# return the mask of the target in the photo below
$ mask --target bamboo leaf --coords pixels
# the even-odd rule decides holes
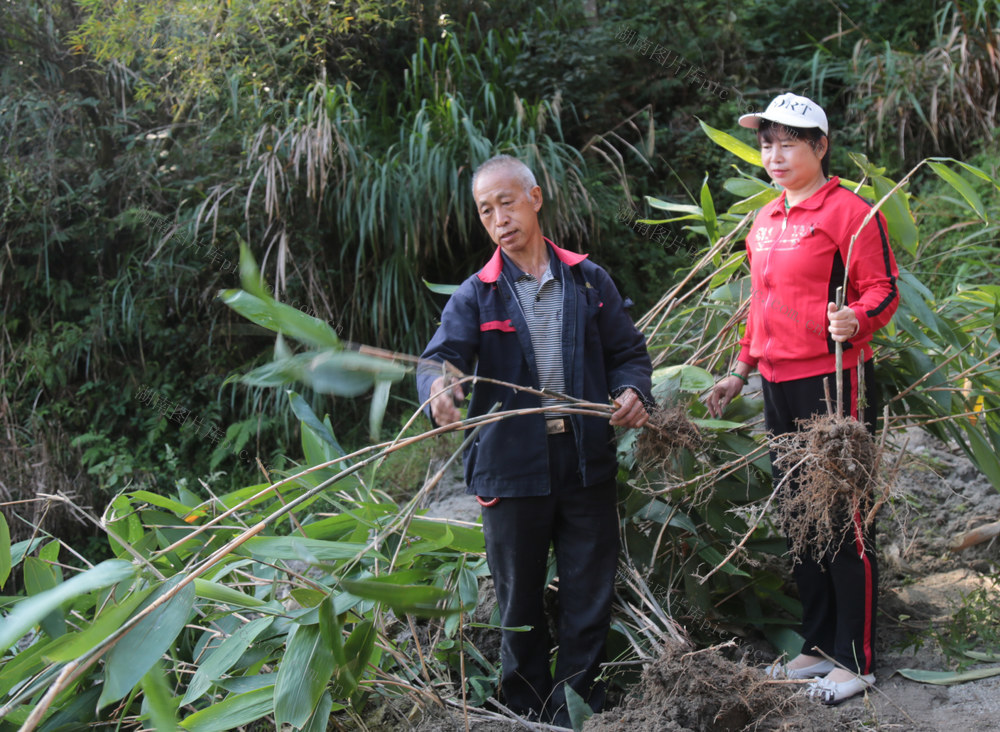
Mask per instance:
[[[51,662],[66,662],[78,657],[96,646],[120,627],[133,613],[137,607],[151,592],[152,588],[132,592],[119,604],[110,604],[101,609],[100,614],[80,631],[62,636],[45,651],[45,658]]]
[[[649,196],[645,196],[647,203],[654,208],[689,214],[689,216],[680,218],[691,218],[701,220],[703,216],[701,207],[690,204],[679,204],[666,201]],[[664,220],[645,220],[651,223],[662,223],[681,219],[666,219]]]
[[[372,441],[376,442],[380,440],[381,426],[388,402],[392,381],[384,379],[376,380],[370,408],[369,421],[369,436]]]
[[[129,563],[121,560],[107,560],[92,568],[78,574],[43,593],[18,601],[0,626],[0,653],[5,652],[22,636],[48,614],[65,603],[94,590],[105,588],[133,577],[136,569]]]
[[[378,378],[396,382],[408,373],[406,367],[386,360],[352,351],[337,351],[325,350],[317,352],[305,352],[285,359],[273,361],[255,369],[241,378],[244,383],[259,386],[280,386],[297,381],[307,384],[317,392],[348,397],[355,397],[361,395],[374,385]]]
[[[967,181],[942,163],[936,162],[927,163],[939,177],[954,188],[964,200],[972,211],[985,222],[987,217],[983,203],[980,197]]]
[[[276,559],[315,561],[335,561],[352,558],[362,553],[371,558],[386,560],[386,558],[363,543],[336,542],[302,537],[272,536],[256,536],[245,542],[244,546],[257,556],[264,557],[269,561]]]
[[[167,684],[165,673],[161,663],[157,660],[153,667],[142,679],[142,687],[145,699],[143,717],[150,720],[152,728],[158,732],[174,732],[177,728],[177,704]]]
[[[738,429],[746,426],[742,423],[719,419],[691,419],[692,423],[701,428],[710,429],[719,429],[723,430]]]
[[[743,160],[758,167],[763,167],[761,155],[759,150],[746,144],[729,134],[720,130],[714,128],[699,119],[699,124],[708,137],[714,142]]]
[[[777,650],[786,654],[790,657],[792,657],[799,652],[803,645],[804,639],[799,633],[790,628],[784,627],[775,627],[771,625],[765,625],[762,629],[766,637]]]
[[[346,658],[344,654],[342,627],[335,611],[333,599],[330,595],[319,604],[319,628],[324,641],[331,650],[335,664],[339,667],[346,666]]]
[[[271,298],[265,287],[256,261],[246,242],[241,239],[239,241],[240,252],[239,267],[241,284],[244,290],[263,301]]]
[[[251,386],[266,387],[278,387],[303,380],[304,365],[312,357],[312,353],[303,353],[287,358],[272,361],[256,368],[241,377],[240,381]],[[359,393],[363,393],[363,387]]]
[[[451,285],[430,283],[426,280],[423,280],[424,285],[432,292],[436,294],[441,294],[450,296],[452,294],[459,288],[459,285]]]
[[[464,605],[477,605],[479,594],[478,579],[474,571],[463,565],[459,575],[459,596],[460,602]]]
[[[929,161],[948,162],[955,163],[970,173],[979,178],[990,183],[999,190],[1000,188],[1000,182],[992,177],[980,168],[963,161],[952,158],[932,157]]]
[[[585,722],[593,716],[594,712],[588,703],[567,683],[564,686],[567,709],[574,732],[582,732]]]
[[[274,681],[276,677],[276,673],[271,673],[253,674],[246,676],[232,676],[221,678],[215,684],[220,688],[235,694],[242,694],[269,686],[273,688]]]
[[[232,694],[222,701],[211,705],[181,720],[181,726],[190,732],[225,732],[241,727],[272,713],[274,706],[274,685],[270,685],[241,694]]]
[[[28,556],[24,562],[23,573],[25,589],[29,596],[35,596],[53,589],[59,584],[59,580],[50,562],[38,557]],[[61,606],[55,608],[39,621],[42,630],[51,638],[56,638],[63,635],[66,631],[65,615]]]
[[[328,682],[332,678],[335,666],[332,649],[324,642],[319,625],[296,625],[291,635],[278,672],[275,687],[275,720],[279,728],[286,723],[298,728],[304,727],[312,715]]]
[[[775,188],[761,180],[756,178],[742,177],[730,178],[723,183],[723,188],[727,191],[742,198],[747,198],[761,193],[770,192],[778,193]]]
[[[706,230],[710,243],[713,244],[718,240],[718,225],[714,203],[708,184],[709,177],[706,173],[700,193],[700,201]]]
[[[326,322],[288,305],[269,298],[263,299],[243,290],[237,289],[220,290],[219,297],[223,303],[254,323],[268,329],[297,339],[318,348],[342,348],[341,342],[334,329]]]
[[[366,669],[373,650],[377,634],[373,619],[369,617],[356,625],[344,646],[345,658],[347,662],[346,668],[353,679],[361,679]],[[353,694],[353,691],[343,696],[349,696]],[[338,682],[342,680],[338,676]]]
[[[984,662],[996,662],[1000,661],[1000,655],[993,653],[987,653],[975,651],[964,651],[964,655],[970,658]]]
[[[302,422],[304,427],[308,427],[314,435],[335,450],[335,457],[344,456],[345,452],[336,439],[328,420],[321,422],[306,401],[294,391],[289,390],[287,392],[292,409],[297,418]]]
[[[714,566],[718,566],[723,563],[724,558],[722,554],[713,547],[705,545],[698,550],[699,555]],[[733,575],[745,577],[751,577],[748,573],[733,566],[731,561],[721,567],[721,571]]]
[[[196,578],[194,582],[196,596],[205,599],[237,607],[258,609],[267,608],[270,604],[233,588],[213,581]],[[272,611],[281,609],[272,607]]]
[[[12,567],[18,565],[23,559],[27,555],[33,552],[45,540],[41,536],[36,538],[15,543],[10,547]]]
[[[909,204],[904,190],[900,189],[894,192],[882,205],[880,210],[885,217],[890,233],[910,254],[914,254],[919,241],[918,231],[909,208]],[[884,176],[878,175],[873,177],[872,182],[876,196],[879,202],[894,187],[895,183]]]
[[[0,512],[0,588],[2,588],[9,576],[13,566],[9,527],[3,514]]]
[[[401,380],[408,372],[407,368],[399,364],[372,356],[351,351],[335,353],[327,351],[316,354],[306,367],[304,380],[319,392],[347,396],[357,396],[372,386],[377,378],[395,382]]]
[[[195,589],[192,583],[186,585],[177,595],[143,619],[111,649],[106,658],[104,686],[98,705],[99,709],[122,698],[129,693],[163,653],[169,649],[191,615],[195,597]],[[182,580],[181,574],[158,586],[142,607],[146,607]]]
[[[47,717],[39,728],[39,732],[66,732],[73,729],[79,729],[81,725],[81,720],[86,719],[92,714],[100,691],[99,686],[82,691],[73,694],[71,701],[57,710],[52,715]]]
[[[991,446],[975,426],[966,422],[961,422],[965,432],[969,439],[973,455],[976,459],[976,465],[987,477],[997,490],[1000,490],[1000,455],[995,448]]]
[[[679,392],[694,393],[701,393],[710,388],[714,385],[714,379],[710,373],[699,367],[685,364],[678,364],[656,369],[652,375],[653,388],[652,393],[657,402],[663,404],[672,404],[676,402]]]
[[[743,266],[746,260],[746,251],[740,248],[729,255],[725,261],[721,264],[713,275],[708,287],[714,288],[729,280],[734,273]]]
[[[39,550],[38,557],[48,563],[55,565],[58,561],[60,545],[59,541],[50,541]],[[50,567],[54,573],[58,571],[55,566]]]
[[[485,552],[485,540],[481,529],[473,528],[456,524],[451,524],[441,521],[424,518],[413,518],[409,527],[410,532],[426,538],[442,537],[446,532],[452,537],[447,546],[459,552],[482,554]]]
[[[389,581],[384,577],[362,580],[342,580],[341,584],[347,591],[356,596],[385,603],[398,612],[409,612],[418,614],[424,611],[436,609],[436,603],[449,599],[452,595],[451,591],[429,585],[420,585],[398,584]]]
[[[780,191],[770,188],[737,202],[730,206],[727,213],[740,215],[757,210],[776,198],[780,195]]]
[[[911,680],[922,683],[940,685],[950,685],[987,678],[1000,675],[1000,666],[963,671],[935,671],[919,669],[900,669],[896,672]]]
[[[396,559],[397,565],[402,566],[410,566],[418,556],[430,554],[449,546],[453,539],[452,533],[448,530],[438,537],[433,539],[427,539],[411,543],[406,549],[399,552]]]
[[[338,711],[342,710],[346,707],[341,704],[334,704],[329,693],[324,691],[308,723],[303,727],[302,732],[326,732],[330,723],[330,716],[333,711]]]
[[[170,511],[183,518],[194,514],[194,509],[180,502],[158,494],[143,490],[137,490],[127,494],[131,497]],[[205,512],[201,512],[201,516]]]
[[[49,648],[62,640],[65,636],[58,639],[48,640],[42,638],[12,657],[6,656],[2,665],[0,663],[0,697],[5,698],[10,691],[16,687],[21,687],[26,679],[36,677],[46,664],[44,657]],[[57,673],[59,668],[54,666],[50,669]],[[8,618],[4,618],[5,623]]]

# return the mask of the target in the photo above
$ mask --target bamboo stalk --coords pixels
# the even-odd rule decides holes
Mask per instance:
[[[836,415],[838,418],[842,417],[843,411],[843,342],[838,339],[835,343],[835,373],[836,395]],[[835,305],[838,312],[844,305],[844,286],[839,286],[836,291],[835,298]],[[851,256],[849,251],[848,258]],[[845,271],[847,266],[845,262]]]

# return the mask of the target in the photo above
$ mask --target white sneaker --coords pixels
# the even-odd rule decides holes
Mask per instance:
[[[776,679],[790,679],[795,680],[808,679],[823,676],[831,671],[836,667],[833,662],[823,659],[809,666],[795,669],[788,668],[786,664],[776,661],[770,665],[765,669],[765,673],[768,677]]]
[[[807,696],[828,705],[836,705],[863,692],[875,682],[874,674],[855,676],[845,681],[837,683],[825,678],[821,678],[810,684],[805,692]]]

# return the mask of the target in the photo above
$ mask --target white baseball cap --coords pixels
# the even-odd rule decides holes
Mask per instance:
[[[764,119],[790,127],[801,128],[818,128],[825,134],[829,135],[829,128],[827,118],[823,109],[810,99],[790,93],[786,93],[774,98],[764,112],[747,114],[740,116],[738,121],[741,126],[752,129],[759,128],[760,120]]]

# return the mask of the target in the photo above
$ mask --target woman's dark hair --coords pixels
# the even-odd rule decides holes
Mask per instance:
[[[815,151],[823,138],[827,137],[827,149],[821,161],[822,170],[825,177],[829,177],[829,167],[832,145],[828,135],[817,127],[805,128],[793,127],[762,119],[757,132],[758,141],[762,142],[773,143],[777,138],[786,136],[805,140]]]

